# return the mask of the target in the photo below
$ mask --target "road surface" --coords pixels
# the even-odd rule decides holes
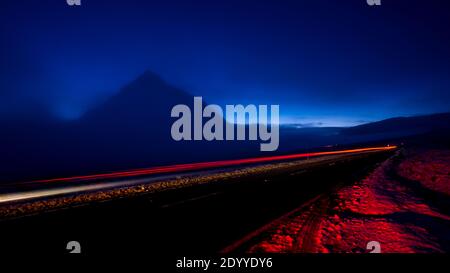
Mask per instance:
[[[185,255],[218,253],[226,247],[277,218],[342,184],[350,184],[362,178],[378,164],[392,155],[393,148],[382,148],[378,150],[330,155],[303,160],[276,162],[253,166],[186,178],[180,178],[187,187],[173,188],[172,184],[164,182],[171,190],[147,191],[146,187],[150,187],[162,182],[154,182],[124,189],[95,191],[88,194],[76,194],[62,198],[43,198],[42,200],[21,202],[16,206],[9,203],[0,207],[0,213],[7,212],[0,219],[0,252],[21,254],[28,250],[33,251],[30,246],[38,247],[40,253],[49,255],[66,252],[65,245],[70,241],[75,240],[80,242],[84,253],[120,254],[145,253],[161,256],[165,253]],[[19,217],[18,212],[26,213],[27,217]],[[48,185],[59,185],[56,181]]]
[[[385,146],[383,147],[368,147],[362,148],[320,152],[301,153],[286,155],[229,160],[173,165],[109,173],[41,180],[5,185],[0,185],[0,188],[9,188],[8,192],[0,193],[0,205],[15,202],[27,201],[58,196],[104,190],[115,188],[126,187],[142,184],[171,179],[179,176],[183,173],[196,171],[201,172],[220,168],[239,167],[251,164],[259,164],[323,156],[353,154],[359,153],[391,150],[396,149],[396,146]],[[9,190],[12,188],[18,188],[18,186],[25,187],[25,190],[17,192]],[[33,189],[26,191],[26,187]]]

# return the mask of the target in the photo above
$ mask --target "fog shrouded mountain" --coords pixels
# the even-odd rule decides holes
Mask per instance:
[[[259,150],[260,141],[175,141],[171,138],[170,129],[175,119],[170,116],[172,107],[177,104],[185,104],[192,107],[193,96],[167,83],[151,72],[147,71],[135,80],[121,89],[118,93],[76,121],[56,121],[48,118],[24,121],[2,121],[1,125],[4,130],[1,136],[0,149],[4,152],[1,158],[0,173],[1,181],[19,180],[103,172],[161,165],[257,156],[270,154]],[[450,113],[404,118],[395,118],[349,128],[299,128],[289,125],[280,126],[280,146],[277,153],[285,153],[328,145],[356,143],[411,135],[449,127]]]
[[[245,154],[251,150],[258,151],[257,143],[248,143],[244,145],[232,142],[184,141],[174,141],[171,136],[171,127],[176,118],[171,118],[171,111],[174,105],[183,104],[193,107],[193,96],[164,82],[161,78],[148,71],[126,86],[116,95],[95,109],[87,113],[76,125],[77,131],[90,133],[81,136],[83,145],[89,146],[89,156],[97,157],[93,162],[100,161],[107,155],[109,165],[119,168],[126,166],[141,167],[157,164],[167,164],[208,160],[224,157],[228,158],[234,154]]]
[[[253,155],[259,153],[259,142],[238,141],[232,142],[222,141],[218,142],[198,141],[174,141],[170,135],[171,126],[176,119],[171,117],[172,107],[177,104],[193,105],[193,96],[164,82],[160,77],[148,71],[121,89],[117,94],[87,113],[80,120],[70,121],[59,121],[48,119],[29,120],[17,122],[9,121],[4,123],[5,132],[2,136],[1,148],[5,153],[1,159],[0,174],[2,178],[10,179],[67,175],[82,173],[100,172],[178,163],[184,163]]]

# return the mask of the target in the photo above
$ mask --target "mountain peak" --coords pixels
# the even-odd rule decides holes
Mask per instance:
[[[158,75],[149,70],[145,70],[142,74],[122,88],[118,93],[110,98],[102,105],[91,111],[85,117],[89,119],[95,119],[101,123],[121,117],[130,121],[138,119],[140,120],[144,119],[148,122],[158,118],[165,121],[170,118],[170,112],[173,105],[183,103],[185,104],[191,102],[191,96],[186,92],[171,85],[165,81]]]
[[[138,91],[143,92],[150,91],[153,89],[158,89],[163,87],[167,87],[168,85],[159,75],[155,73],[150,70],[146,70],[141,74],[134,80],[128,84],[123,88],[122,88],[121,92],[125,91],[126,92],[134,92]]]
[[[148,69],[143,72],[143,73],[138,76],[136,80],[138,81],[142,80],[146,80],[157,81],[164,82],[164,80],[156,73]]]

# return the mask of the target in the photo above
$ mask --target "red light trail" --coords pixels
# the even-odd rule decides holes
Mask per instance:
[[[362,152],[379,151],[396,149],[398,146],[386,146],[384,147],[376,147],[352,149],[332,151],[321,152],[301,153],[295,154],[252,158],[206,162],[182,164],[156,167],[134,170],[109,173],[78,176],[32,181],[28,183],[68,182],[95,179],[102,179],[119,178],[133,176],[139,176],[155,174],[171,173],[185,171],[190,171],[223,167],[227,167],[236,166],[244,164],[251,164],[296,159],[329,155],[335,155],[357,153]]]

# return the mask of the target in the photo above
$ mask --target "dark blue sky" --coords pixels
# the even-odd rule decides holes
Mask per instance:
[[[209,103],[280,104],[282,121],[328,125],[350,125],[395,116],[450,111],[450,4],[443,0],[382,0],[381,7],[369,7],[364,0],[305,0],[287,1],[207,0],[203,1],[189,0],[140,1],[136,0],[82,0],[81,7],[69,7],[64,0],[40,1],[7,0],[2,2],[0,8],[0,116],[7,119],[18,115],[33,116],[38,112],[48,111],[57,117],[71,119],[81,116],[90,106],[112,95],[147,69],[159,74],[168,82],[184,89],[194,95],[202,95]]]

